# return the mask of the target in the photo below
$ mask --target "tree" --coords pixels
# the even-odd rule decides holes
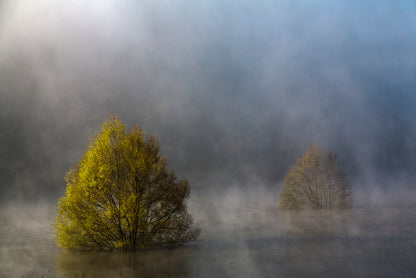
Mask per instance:
[[[321,149],[316,145],[309,147],[305,155],[296,161],[297,162],[288,172],[284,180],[278,203],[278,208],[317,208],[321,209],[344,208],[351,208],[353,202],[351,194],[351,190],[345,176],[338,170],[336,153],[330,152],[326,155],[324,150]]]
[[[166,158],[160,154],[160,149],[158,141],[154,136],[144,136],[144,132],[136,126],[128,134],[125,125],[115,115],[102,124],[102,130],[92,137],[88,149],[76,167],[68,172],[66,176],[67,187],[65,195],[59,200],[55,231],[58,246],[71,249],[120,249],[133,250],[142,249],[158,245],[179,244],[197,239],[200,230],[192,228],[192,217],[188,214],[185,203],[190,193],[190,187],[188,181],[184,179],[178,180],[173,171],[167,171],[166,166]]]

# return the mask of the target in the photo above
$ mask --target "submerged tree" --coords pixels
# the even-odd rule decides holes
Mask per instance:
[[[73,249],[112,249],[119,248],[131,250],[142,249],[157,245],[178,244],[197,239],[199,229],[192,228],[192,218],[187,212],[185,201],[189,196],[190,190],[188,182],[184,179],[178,180],[174,173],[166,169],[166,158],[161,156],[157,139],[153,136],[144,136],[144,132],[137,126],[128,134],[125,125],[114,116],[102,124],[102,130],[91,139],[88,149],[76,167],[68,172],[66,179],[67,183],[66,194],[60,200],[58,204],[58,215],[56,220],[55,229],[57,244],[61,247]]]
[[[327,153],[314,144],[313,146],[309,147],[305,155],[296,161],[298,162],[289,171],[284,180],[278,203],[278,208],[322,208],[326,209],[337,208],[351,208],[353,202],[351,194],[351,190],[345,176],[339,170],[337,164],[337,157],[335,153],[331,152]]]

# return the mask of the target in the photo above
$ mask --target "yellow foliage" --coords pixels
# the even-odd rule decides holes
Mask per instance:
[[[196,239],[199,233],[198,229],[192,229],[192,218],[186,211],[185,200],[189,195],[189,183],[185,180],[178,180],[174,174],[166,170],[166,158],[160,155],[159,144],[154,136],[144,137],[144,132],[137,126],[128,134],[125,125],[114,116],[102,124],[102,130],[90,139],[88,149],[76,167],[70,170],[66,176],[67,187],[65,195],[59,200],[55,231],[57,244],[61,247],[72,249],[111,249],[120,248],[132,250],[145,248],[155,245],[174,243],[182,243]]]

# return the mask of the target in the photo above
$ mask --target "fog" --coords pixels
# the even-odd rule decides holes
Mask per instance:
[[[415,4],[411,1],[330,2],[326,1],[267,1],[257,4],[251,2],[189,1],[68,1],[3,1],[0,14],[1,130],[1,173],[4,178],[1,187],[3,198],[56,198],[64,192],[63,176],[77,161],[88,143],[88,139],[111,113],[116,113],[131,128],[136,122],[148,133],[158,137],[172,169],[190,180],[194,189],[256,184],[259,180],[273,188],[278,187],[288,169],[312,142],[338,152],[343,167],[358,190],[370,186],[382,187],[397,186],[393,176],[411,182],[415,168],[415,109],[416,97],[413,93],[416,37],[415,24]],[[394,184],[378,184],[387,177]]]
[[[134,252],[71,252],[67,250],[58,249],[53,242],[53,227],[49,225],[53,220],[53,210],[45,204],[37,206],[35,211],[32,206],[16,205],[3,210],[0,220],[1,226],[0,277],[135,277],[139,276],[162,277],[272,277],[280,276],[289,277],[413,277],[416,270],[414,263],[415,252],[416,214],[414,209],[359,209],[336,211],[315,210],[311,211],[278,211],[254,204],[253,194],[246,193],[245,201],[238,199],[244,195],[233,192],[215,197],[219,206],[198,204],[205,209],[199,209],[194,203],[191,207],[197,224],[202,230],[200,239],[180,247],[156,249]]]
[[[0,240],[14,245],[18,240],[12,237],[14,229],[42,235],[38,241],[53,245],[53,222],[57,200],[65,193],[64,175],[76,164],[87,147],[89,138],[100,128],[101,123],[114,113],[131,128],[136,123],[148,133],[159,138],[162,151],[167,157],[169,168],[191,183],[191,197],[188,202],[190,212],[202,230],[200,249],[217,244],[213,238],[222,231],[227,237],[236,226],[244,229],[255,225],[240,215],[257,215],[260,227],[270,224],[272,233],[279,234],[288,222],[281,227],[274,222],[275,207],[283,179],[290,166],[314,143],[338,153],[340,164],[352,187],[355,209],[396,208],[415,208],[416,138],[416,97],[414,93],[416,64],[416,4],[412,0],[394,1],[380,0],[364,1],[205,1],[163,0],[159,1],[3,0],[0,4],[0,196],[5,229]],[[264,238],[268,233],[252,231],[251,235],[259,234]],[[237,240],[245,237],[244,233],[235,236]]]

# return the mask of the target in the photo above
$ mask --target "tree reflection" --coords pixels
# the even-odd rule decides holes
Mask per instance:
[[[113,277],[189,277],[189,271],[188,260],[189,254],[188,250],[193,247],[179,247],[168,249],[156,249],[137,252],[88,252],[61,250],[58,255],[57,260],[57,271],[58,277],[72,277],[71,275],[102,278]]]
[[[287,235],[303,237],[326,237],[345,236],[350,234],[352,228],[353,212],[346,210],[280,210],[278,214],[280,220]]]

